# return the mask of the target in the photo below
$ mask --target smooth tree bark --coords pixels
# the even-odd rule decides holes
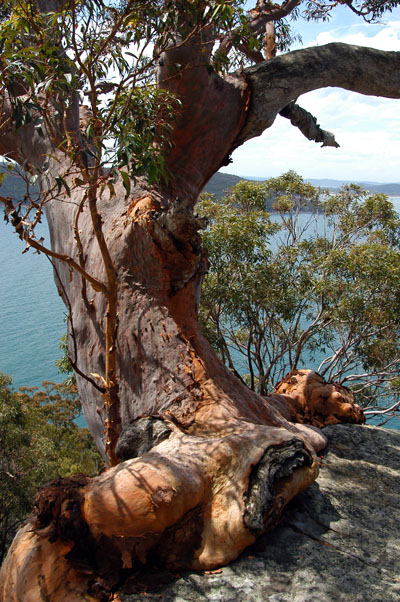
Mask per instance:
[[[51,133],[41,138],[29,124],[16,131],[9,119],[11,106],[4,91],[0,137],[0,152],[35,170],[52,154],[50,170],[40,179],[41,193],[50,197],[45,206],[50,232],[56,284],[69,312],[69,346],[86,421],[102,454],[114,465],[92,480],[81,476],[52,483],[39,492],[33,515],[17,536],[1,569],[0,600],[5,602],[111,600],[125,578],[148,563],[173,569],[209,569],[228,563],[261,534],[275,525],[289,499],[311,484],[318,474],[316,453],[326,445],[325,437],[315,427],[304,424],[311,415],[321,417],[326,392],[318,379],[301,392],[300,404],[286,387],[264,399],[250,390],[222,364],[198,328],[197,311],[202,279],[207,270],[207,252],[202,245],[200,231],[207,224],[195,214],[195,201],[208,179],[227,162],[234,149],[271,126],[276,116],[305,92],[327,86],[338,86],[365,94],[400,98],[400,54],[337,44],[296,51],[222,77],[211,68],[203,46],[194,35],[187,41],[176,40],[158,58],[158,85],[179,97],[181,103],[171,136],[171,149],[165,159],[170,183],[155,186],[142,179],[132,182],[128,196],[121,181],[101,192],[90,179],[77,181],[77,165]],[[328,413],[346,421],[363,422],[363,415],[345,391],[338,386],[330,397]],[[67,112],[69,136],[79,138],[85,112],[75,97]],[[72,192],[54,194],[56,174],[62,173]]]

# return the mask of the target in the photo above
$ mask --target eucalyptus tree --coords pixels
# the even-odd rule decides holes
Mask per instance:
[[[12,390],[12,379],[0,371],[0,438],[1,442],[0,463],[0,561],[2,561],[16,531],[32,509],[36,489],[51,479],[84,471],[90,474],[96,474],[103,465],[103,461],[88,430],[78,427],[75,420],[81,413],[79,401],[74,387],[66,384],[56,385],[45,382],[43,390],[23,388],[18,391]]]
[[[356,185],[347,185],[335,193],[317,189],[292,171],[261,183],[242,181],[218,202],[204,194],[199,211],[211,218],[203,239],[209,251],[210,268],[203,284],[200,315],[205,334],[226,365],[260,395],[267,395],[288,372],[311,367],[328,380],[350,387],[367,414],[393,412],[400,404],[398,387],[400,366],[400,220],[390,200],[384,194],[371,194]]]
[[[316,478],[317,465],[313,448],[321,448],[325,439],[314,430],[289,423],[283,398],[261,399],[224,367],[201,334],[196,317],[201,285],[208,263],[199,233],[206,223],[193,210],[199,193],[213,173],[228,162],[234,149],[271,126],[280,113],[309,138],[325,145],[336,145],[333,135],[319,128],[316,120],[296,103],[301,94],[321,87],[338,86],[358,93],[399,98],[399,54],[337,43],[288,53],[292,34],[286,17],[325,20],[338,2],[287,0],[280,5],[259,0],[250,12],[240,0],[163,0],[138,2],[134,0],[4,0],[1,9],[1,85],[0,152],[28,174],[25,202],[2,197],[8,217],[27,244],[53,259],[56,284],[69,312],[68,344],[86,420],[100,450],[112,465],[131,457],[90,482],[81,477],[41,490],[33,520],[16,538],[2,571],[2,600],[37,600],[106,599],[130,569],[151,558],[175,567],[207,568],[228,562],[276,521],[287,501]],[[376,20],[397,2],[345,2],[361,19]],[[51,245],[35,237],[35,226],[45,210],[49,225]],[[34,179],[40,188],[37,195],[30,190]]]

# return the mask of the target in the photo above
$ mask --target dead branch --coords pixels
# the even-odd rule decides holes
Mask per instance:
[[[291,124],[298,128],[307,139],[314,141],[318,143],[322,142],[322,147],[328,146],[337,148],[341,146],[336,142],[334,135],[330,132],[322,129],[317,122],[317,119],[310,113],[298,105],[294,102],[291,102],[283,109],[278,113],[282,116],[290,120]]]

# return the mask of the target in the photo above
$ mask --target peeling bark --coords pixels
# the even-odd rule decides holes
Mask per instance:
[[[353,393],[347,388],[335,382],[326,382],[322,376],[311,370],[294,370],[287,375],[274,387],[274,392],[285,396],[290,415],[290,420],[297,423],[308,424],[318,427],[341,423],[348,423],[365,424],[365,418],[361,409],[355,402]]]
[[[362,415],[345,390],[300,371],[281,384],[270,397],[260,398],[225,368],[200,332],[196,313],[202,278],[207,269],[207,255],[199,233],[205,224],[194,212],[195,200],[206,182],[237,146],[269,127],[282,109],[304,92],[324,86],[339,86],[363,93],[400,98],[399,54],[336,44],[293,52],[224,78],[212,71],[196,40],[165,52],[160,57],[158,83],[177,95],[183,103],[172,136],[172,149],[166,161],[171,183],[156,188],[139,179],[127,199],[120,181],[113,196],[98,193],[96,201],[104,242],[96,238],[89,206],[85,201],[88,185],[76,184],[70,172],[71,161],[50,136],[45,149],[27,127],[13,133],[7,120],[7,99],[3,105],[0,150],[39,167],[46,153],[52,152],[53,177],[62,170],[72,190],[71,199],[61,195],[45,203],[53,252],[70,257],[98,282],[107,283],[107,269],[113,266],[113,333],[107,332],[106,318],[111,300],[87,280],[83,294],[82,276],[65,261],[55,259],[55,281],[70,313],[69,331],[70,353],[78,369],[77,382],[86,420],[100,450],[105,456],[111,410],[94,381],[103,386],[117,385],[118,403],[112,421],[122,428],[115,454],[125,461],[90,480],[60,481],[41,491],[35,512],[14,541],[0,574],[0,602],[109,600],[127,577],[147,563],[159,562],[171,568],[210,569],[231,561],[262,532],[274,526],[287,502],[315,479],[318,471],[315,453],[326,445],[326,438],[313,426],[340,421],[362,422]],[[79,127],[78,108],[72,105],[70,129]],[[111,338],[114,365],[107,369],[106,351]],[[55,181],[41,179],[41,190],[45,196]],[[110,259],[104,262],[103,242]]]

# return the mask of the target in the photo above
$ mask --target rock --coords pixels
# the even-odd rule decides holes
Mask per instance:
[[[154,593],[120,594],[121,602],[265,602],[397,602],[400,597],[400,432],[371,426],[349,425],[333,425],[323,430],[330,442],[321,459],[321,471],[317,482],[290,503],[280,526],[262,537],[237,560],[227,567],[206,574],[193,572],[183,574],[173,582]]]
[[[162,441],[170,437],[171,431],[162,419],[154,417],[143,417],[133,422],[123,429],[119,437],[116,449],[116,454],[120,461],[124,461],[136,457],[140,456]]]

